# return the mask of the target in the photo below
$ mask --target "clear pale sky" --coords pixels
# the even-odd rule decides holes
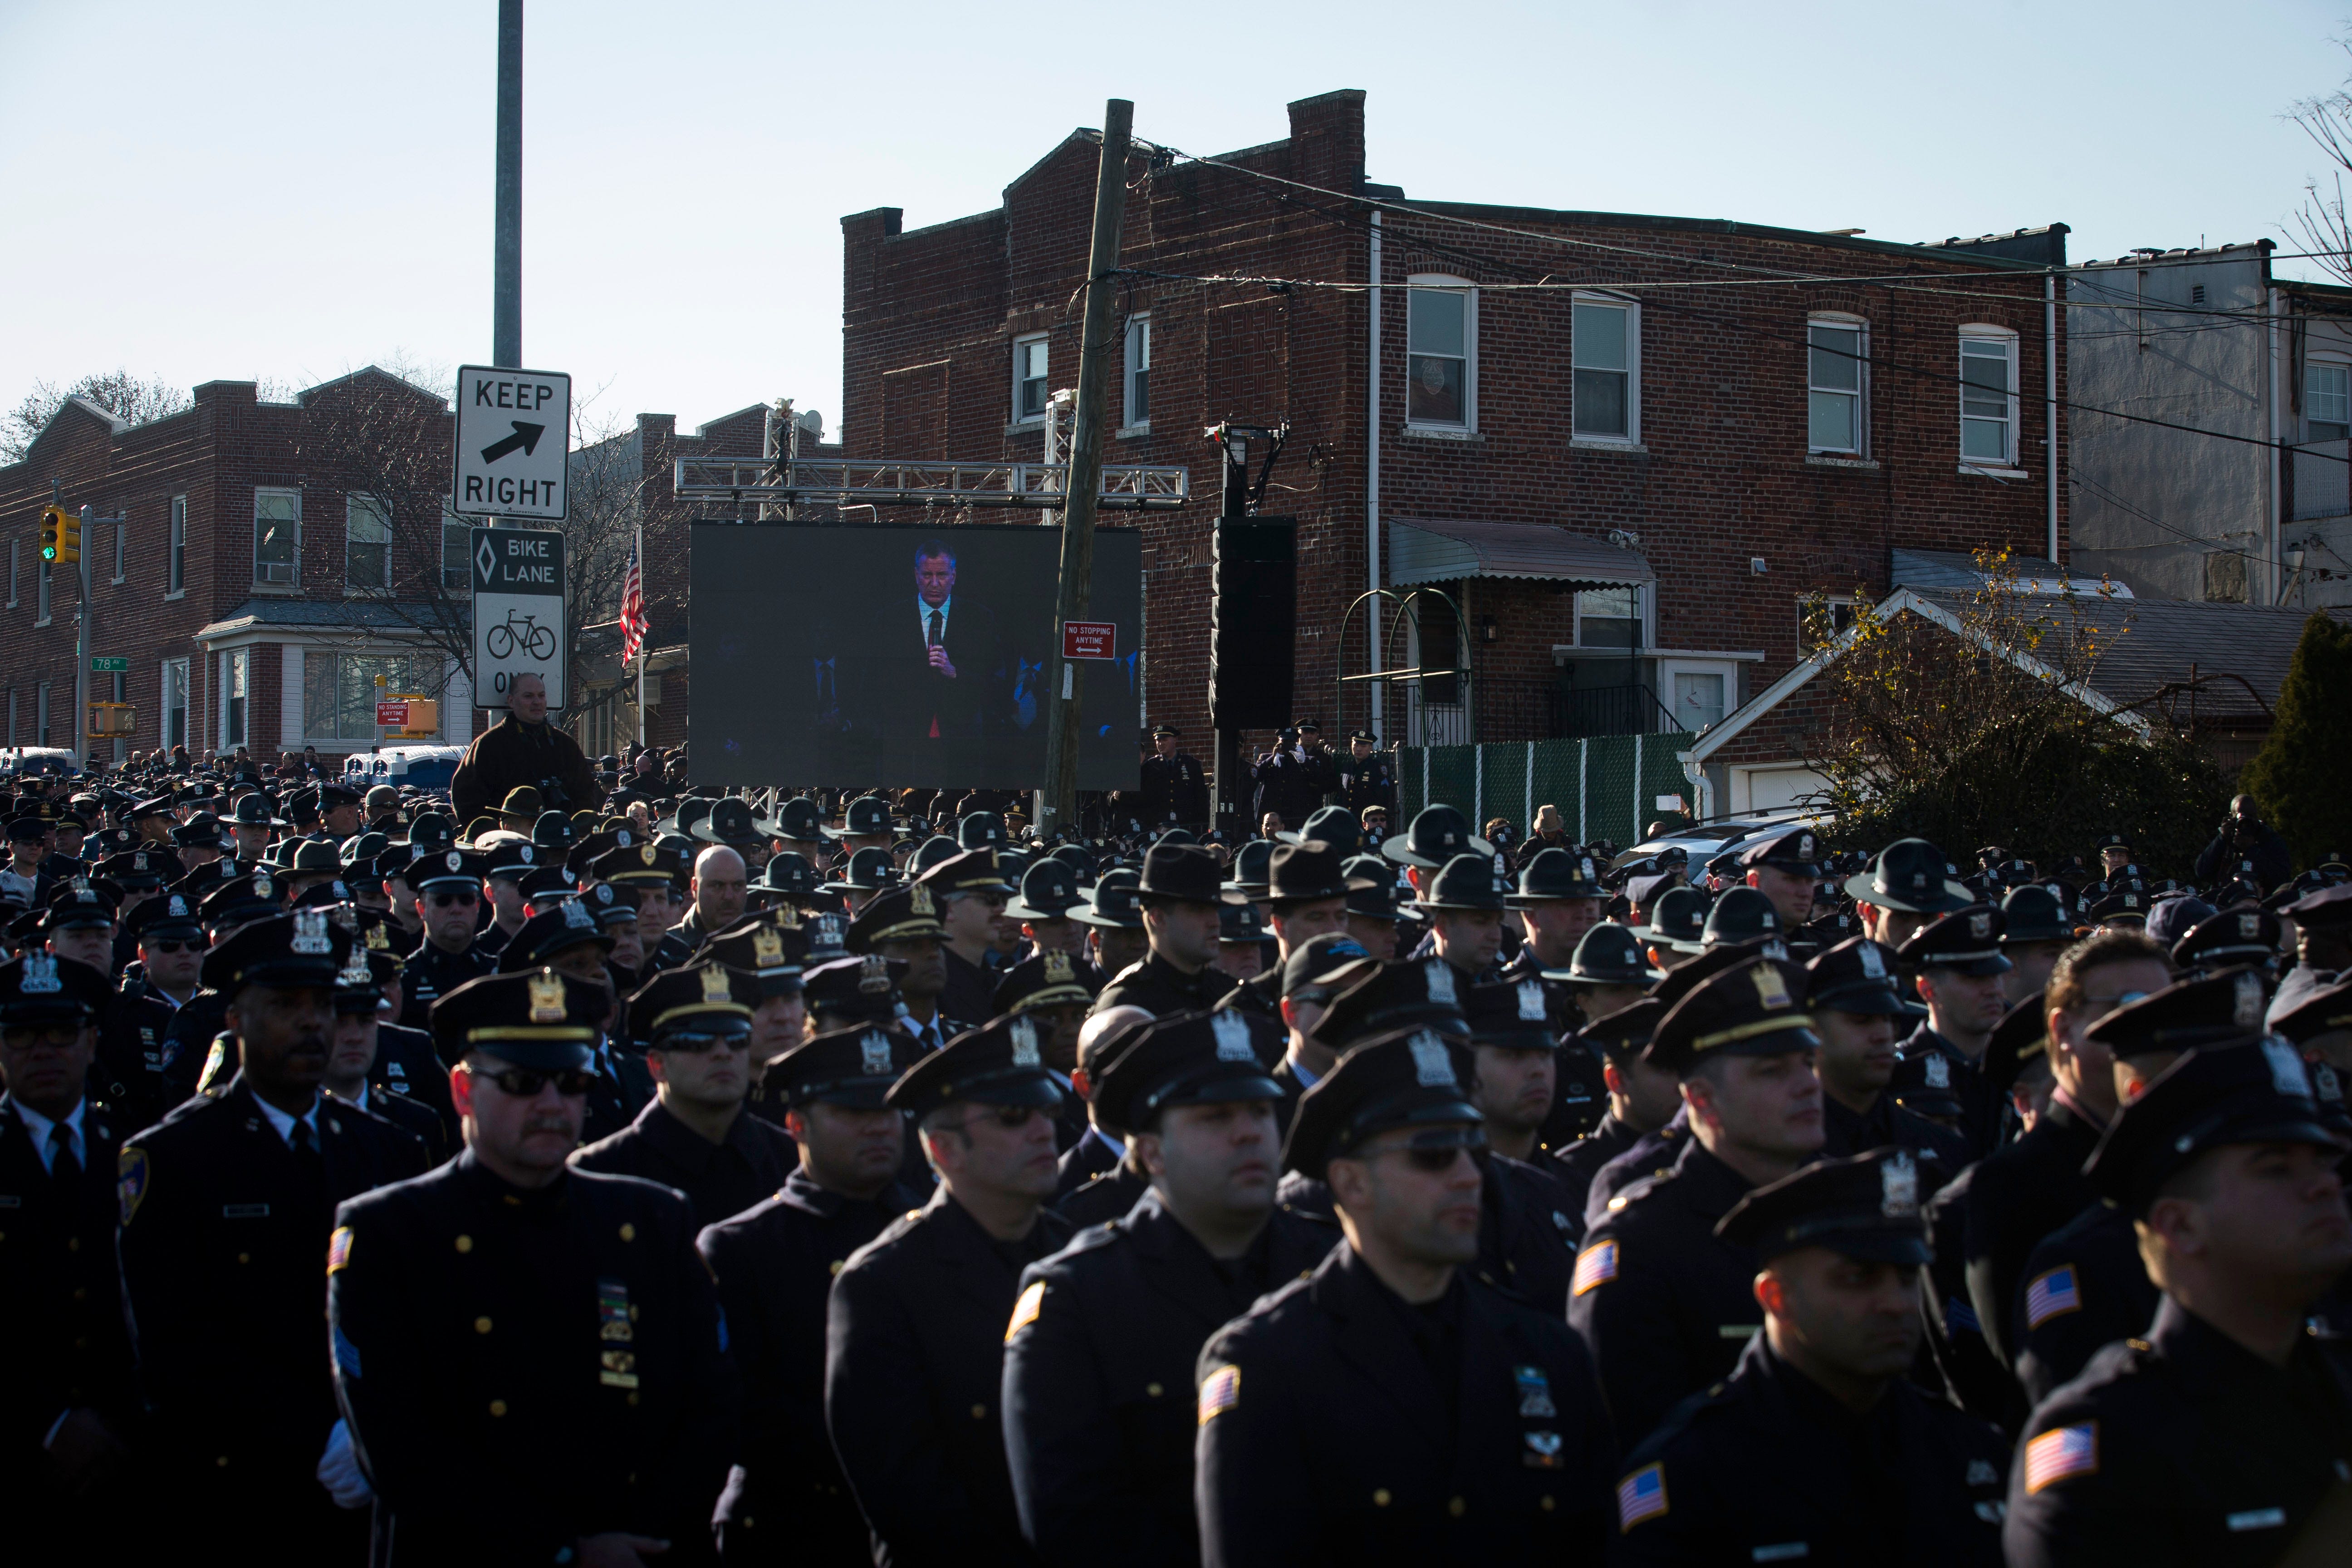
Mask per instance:
[[[671,412],[687,426],[779,395],[835,418],[840,405],[840,215],[896,205],[910,228],[996,206],[1003,185],[1116,95],[1135,100],[1137,134],[1194,153],[1226,152],[1286,135],[1285,101],[1345,87],[1368,89],[1370,175],[1419,197],[1717,217],[1914,240],[2066,221],[2075,259],[2145,246],[2277,239],[2321,160],[2284,111],[2347,77],[2341,3],[1856,5],[1289,5],[1254,6],[701,4],[531,0],[526,14],[523,360],[571,374],[593,421]],[[119,367],[180,384],[261,377],[299,386],[388,358],[440,368],[489,358],[496,0],[402,0],[396,5],[0,0],[0,180],[12,215],[0,252],[0,407],[33,385]]]

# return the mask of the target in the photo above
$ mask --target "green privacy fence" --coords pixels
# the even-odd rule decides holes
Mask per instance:
[[[1525,837],[1537,810],[1548,804],[1559,808],[1568,832],[1580,844],[1606,838],[1622,847],[1638,842],[1646,825],[1662,816],[1658,796],[1691,797],[1695,790],[1675,758],[1696,737],[1680,731],[1595,738],[1400,749],[1398,758],[1399,829],[1432,801],[1453,805],[1470,817],[1475,828],[1497,816],[1508,819]]]

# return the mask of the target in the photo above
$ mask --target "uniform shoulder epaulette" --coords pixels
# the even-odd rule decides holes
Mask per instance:
[[[1620,1189],[1609,1201],[1607,1207],[1611,1214],[1619,1212],[1662,1189],[1675,1179],[1678,1172],[1672,1166],[1655,1170],[1650,1174]]]
[[[1090,1252],[1102,1249],[1129,1237],[1132,1233],[1127,1229],[1123,1216],[1079,1229],[1060,1251],[1066,1254]]]

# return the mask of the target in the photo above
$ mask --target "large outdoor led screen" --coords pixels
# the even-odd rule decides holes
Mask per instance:
[[[1044,787],[1061,530],[1034,524],[934,526],[698,521],[691,526],[690,755],[696,782],[748,785]],[[1141,624],[1139,535],[1129,530],[1097,531],[1087,620],[1116,625],[1111,658],[1087,661],[1077,784],[1086,789],[1131,788],[1138,784]]]

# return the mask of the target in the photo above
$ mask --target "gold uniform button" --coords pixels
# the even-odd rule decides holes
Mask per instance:
[[[844,1267],[845,1259],[835,1259],[829,1266],[829,1274],[837,1276]]]
[[[624,1222],[619,1228],[619,1237],[625,1242],[634,1241],[636,1233],[635,1228],[632,1223]]]
[[[1391,1500],[1391,1494],[1388,1489],[1381,1488],[1374,1490],[1372,1494],[1373,1506],[1386,1508]]]
[[[1458,1495],[1449,1500],[1447,1507],[1450,1515],[1456,1518],[1462,1517],[1466,1510],[1466,1500]]]
[[[985,1419],[987,1408],[984,1405],[975,1404],[971,1410],[971,1416],[976,1420]]]
[[[494,1399],[488,1403],[488,1412],[494,1417],[501,1417],[507,1414],[508,1406],[503,1400]]]
[[[1161,1397],[1164,1393],[1164,1386],[1157,1381],[1147,1385],[1146,1390],[1148,1396],[1154,1398]]]
[[[1539,1508],[1544,1511],[1553,1511],[1555,1508],[1554,1498],[1548,1494],[1539,1499]]]
[[[473,1247],[473,1239],[469,1235],[460,1234],[455,1237],[455,1249],[461,1254],[469,1253]]]
[[[486,1335],[492,1331],[492,1320],[487,1316],[477,1317],[473,1323],[476,1333]]]

